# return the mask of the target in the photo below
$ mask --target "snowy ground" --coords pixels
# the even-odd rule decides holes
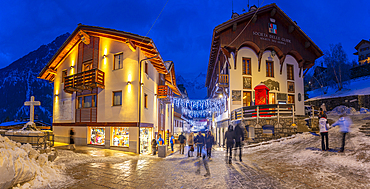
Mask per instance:
[[[294,138],[246,149],[244,153],[248,160],[259,165],[264,170],[279,179],[288,186],[294,188],[370,188],[370,137],[366,137],[363,133],[359,132],[359,127],[367,122],[364,118],[369,117],[369,114],[351,115],[353,123],[349,136],[346,140],[345,153],[334,152],[340,148],[340,139],[341,135],[337,126],[329,130],[329,147],[335,150],[327,151],[321,151],[321,137],[313,135],[309,133],[297,134]],[[338,117],[329,117],[329,119],[337,120]]]

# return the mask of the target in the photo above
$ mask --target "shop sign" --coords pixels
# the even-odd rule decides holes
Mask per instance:
[[[283,44],[281,45],[286,45],[287,43],[291,43],[291,40],[286,38],[281,37],[273,34],[270,34],[262,32],[257,31],[253,31],[253,35],[256,36],[260,37],[261,40],[270,41],[274,43]]]

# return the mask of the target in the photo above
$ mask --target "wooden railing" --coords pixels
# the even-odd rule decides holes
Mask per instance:
[[[170,90],[169,86],[165,85],[158,85],[157,96],[157,97],[161,99],[166,103],[170,103],[172,99],[173,95],[173,93],[171,89]]]
[[[229,82],[229,79],[227,74],[220,74],[219,76],[219,80],[218,81],[219,85],[226,86],[228,86]]]
[[[257,123],[258,123],[258,119],[262,118],[271,117],[277,117],[279,123],[279,118],[282,117],[292,117],[294,123],[294,104],[271,104],[269,105],[263,105],[249,106],[236,109],[232,111],[230,116],[231,120],[231,121],[247,119],[257,119]]]
[[[64,79],[64,91],[69,93],[73,93],[75,91],[92,90],[92,88],[94,88],[98,87],[104,89],[104,81],[105,75],[103,71],[97,69],[94,69],[75,74],[70,76],[66,76]]]

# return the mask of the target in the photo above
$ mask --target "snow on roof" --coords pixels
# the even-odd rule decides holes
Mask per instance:
[[[370,80],[370,76],[365,76],[367,77],[356,78],[344,83],[344,87],[341,91],[337,91],[337,87],[329,87],[327,90],[327,94],[324,94],[322,89],[321,88],[311,91],[307,92],[310,99],[305,100],[306,102],[310,101],[323,99],[334,98],[350,96],[361,95],[370,95],[370,84],[369,86]]]
[[[17,122],[19,121],[10,121],[8,122],[4,122],[0,124],[0,126],[12,126],[19,125],[23,125],[27,123],[27,121]]]

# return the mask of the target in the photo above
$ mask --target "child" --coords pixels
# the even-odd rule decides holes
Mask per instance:
[[[322,138],[321,145],[322,143],[322,151],[326,151],[329,150],[328,135],[329,124],[327,120],[327,117],[325,113],[322,113],[320,118],[319,121],[320,134]],[[325,146],[324,138],[326,138],[326,144]]]

